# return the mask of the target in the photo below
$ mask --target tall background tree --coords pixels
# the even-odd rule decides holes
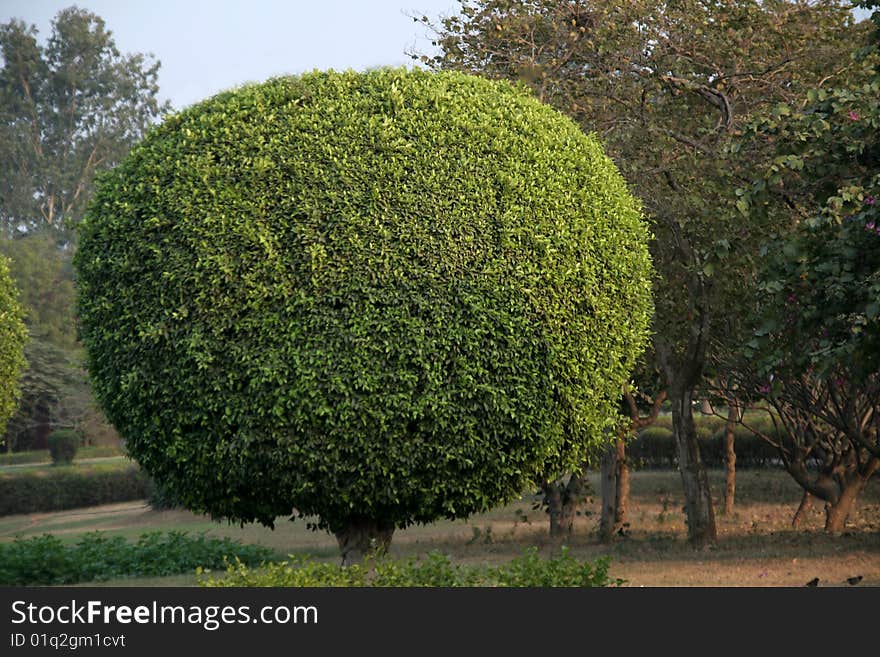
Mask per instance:
[[[430,66],[522,81],[540,98],[573,116],[586,131],[597,132],[654,221],[653,253],[658,272],[653,348],[672,410],[674,435],[685,495],[689,540],[698,547],[717,540],[710,488],[697,441],[692,404],[711,371],[714,355],[743,340],[739,311],[753,294],[758,246],[769,228],[745,211],[745,201],[735,194],[755,169],[774,156],[763,143],[731,153],[748,123],[835,77],[847,64],[846,53],[867,31],[854,23],[848,3],[835,1],[747,0],[614,1],[488,0],[461,3],[460,14],[435,21],[422,18],[435,32],[440,55],[421,58]]]
[[[825,502],[827,532],[842,530],[857,498],[871,476],[880,468],[880,154],[880,15],[876,2],[864,2],[861,6],[874,9],[871,42],[853,52],[835,86],[811,88],[799,103],[780,106],[776,114],[756,124],[753,137],[775,149],[776,155],[746,193],[752,215],[767,215],[780,230],[765,248],[767,264],[761,271],[761,295],[757,296],[755,332],[739,362],[728,363],[727,369],[740,375],[748,391],[771,407],[783,430],[775,440],[764,437],[776,447],[786,469],[803,489],[805,503],[814,497]]]
[[[108,431],[96,414],[81,362],[73,316],[73,290],[71,257],[76,247],[75,228],[91,195],[95,174],[117,164],[146,130],[168,107],[157,100],[159,63],[142,54],[120,54],[102,18],[85,10],[70,6],[56,14],[48,40],[40,43],[36,27],[14,19],[0,26],[0,251],[10,259],[11,274],[20,288],[31,338],[26,353],[29,366],[22,379],[22,402],[7,431],[7,447],[45,447],[46,436],[53,426],[89,424],[104,434]]]
[[[95,173],[115,165],[164,109],[157,99],[159,63],[142,54],[121,55],[102,18],[81,8],[71,7],[60,11],[52,22],[52,32],[44,46],[37,41],[37,29],[16,19],[0,26],[0,52],[4,61],[0,76],[0,219],[8,236],[21,230],[49,226],[62,230],[71,227],[80,218],[91,193]]]

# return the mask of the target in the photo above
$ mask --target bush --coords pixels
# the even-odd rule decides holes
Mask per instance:
[[[68,429],[56,430],[49,434],[48,439],[48,447],[51,458],[54,465],[69,465],[73,460],[80,445],[81,440],[79,435],[76,431]]]
[[[453,563],[449,557],[435,551],[429,553],[423,560],[413,559],[401,561],[385,557],[369,557],[365,563],[344,567],[335,564],[314,562],[311,558],[291,555],[290,560],[278,563],[265,564],[256,571],[241,563],[228,565],[225,575],[217,578],[204,573],[198,584],[205,587],[468,587],[476,586],[500,587],[600,587],[623,584],[623,580],[613,580],[608,577],[609,559],[601,558],[592,563],[574,559],[564,546],[559,555],[546,558],[539,557],[536,548],[530,548],[520,557],[499,566],[468,566]]]
[[[270,549],[253,545],[245,546],[227,539],[209,538],[203,535],[192,537],[180,532],[155,532],[143,534],[136,543],[129,543],[122,536],[110,537],[100,532],[85,534],[75,545],[66,546],[56,537],[48,534],[28,539],[16,539],[12,544],[0,544],[0,585],[59,585],[127,577],[158,577],[194,571],[198,568],[222,567],[233,558],[243,564],[259,564],[274,555]]]
[[[16,410],[21,394],[19,382],[26,365],[24,354],[24,346],[27,341],[27,330],[23,320],[23,310],[19,301],[19,295],[9,271],[8,260],[0,254],[0,438],[4,435],[7,423]]]
[[[78,313],[96,395],[135,459],[187,508],[226,518],[270,524],[294,508],[337,533],[356,526],[388,531],[417,522],[468,516],[510,499],[548,473],[578,464],[615,414],[620,387],[646,342],[651,307],[648,229],[624,181],[596,139],[522,88],[470,75],[401,70],[312,74],[277,79],[218,95],[170,117],[135,147],[125,161],[100,179],[80,231],[77,254]]]
[[[0,476],[0,516],[78,508],[147,498],[152,488],[149,478],[135,466],[126,464],[112,469],[85,468],[81,466],[70,468],[60,468],[56,471],[38,472],[5,473]]]

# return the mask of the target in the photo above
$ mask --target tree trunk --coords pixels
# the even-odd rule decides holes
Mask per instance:
[[[707,472],[701,459],[693,417],[692,394],[690,390],[671,391],[670,397],[673,420],[673,432],[678,452],[679,468],[683,483],[689,540],[694,547],[702,548],[714,545],[717,540],[716,526]]]
[[[601,458],[601,514],[599,528],[599,540],[604,543],[608,543],[612,541],[614,533],[617,529],[616,512],[618,507],[619,481],[619,453],[615,444],[608,444],[603,451]]]
[[[825,503],[826,520],[824,530],[829,533],[834,533],[843,531],[847,520],[854,506],[855,501],[868,479],[861,476],[854,476],[844,487],[839,497],[835,503]]]
[[[736,482],[736,459],[734,435],[734,426],[739,417],[738,405],[736,399],[732,397],[729,399],[728,416],[725,427],[724,445],[726,468],[726,479],[725,484],[723,513],[727,515],[732,514],[734,505]]]
[[[568,497],[565,485],[560,480],[548,484],[544,484],[543,489],[548,510],[550,523],[550,537],[565,537],[571,535],[573,528],[573,524],[577,509],[577,504]]]
[[[582,500],[589,484],[586,478],[586,465],[578,472],[572,473],[567,483],[564,483],[562,479],[547,483],[542,486],[549,515],[551,537],[562,537],[569,536],[573,530],[573,524]]]
[[[812,507],[814,498],[808,491],[804,491],[801,501],[797,510],[792,519],[792,527],[797,528],[807,512]]]
[[[394,529],[394,524],[372,519],[356,517],[358,518],[350,518],[346,524],[334,531],[341,553],[342,565],[347,566],[360,562],[367,555],[374,552],[385,553],[390,546]]]
[[[616,441],[617,463],[616,505],[615,510],[615,523],[616,529],[620,529],[626,524],[627,518],[628,502],[630,485],[629,480],[629,472],[626,454],[625,440],[619,439]]]

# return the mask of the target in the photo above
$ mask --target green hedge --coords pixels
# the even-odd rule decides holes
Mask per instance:
[[[671,429],[671,418],[660,418],[656,423],[644,429],[627,444],[628,461],[635,467],[652,468],[669,468],[677,466],[677,453]],[[702,459],[708,468],[721,468],[726,465],[724,443],[725,423],[722,418],[711,417],[707,418],[695,417],[696,428]],[[741,425],[737,425],[734,430],[734,445],[737,458],[737,467],[763,467],[773,464],[779,457],[777,451],[763,440]],[[773,437],[777,436],[775,429],[769,419],[748,420],[750,425]]]
[[[367,559],[365,563],[344,567],[334,563],[313,562],[309,557],[291,556],[289,561],[267,564],[255,571],[242,563],[228,566],[225,575],[220,577],[203,576],[199,584],[206,587],[455,587],[463,586],[510,587],[598,587],[620,585],[624,581],[608,577],[609,560],[606,556],[593,562],[579,561],[570,555],[564,546],[559,555],[546,558],[539,556],[536,548],[528,548],[524,554],[508,563],[497,566],[470,566],[453,563],[447,556],[433,550],[423,559],[396,560],[385,557]]]
[[[60,469],[48,472],[44,471],[16,473],[8,473],[0,476],[0,516],[7,515],[70,509],[148,498],[152,488],[149,478],[133,464],[114,469],[85,469],[78,467]]]

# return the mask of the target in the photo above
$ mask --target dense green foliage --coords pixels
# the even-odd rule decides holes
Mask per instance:
[[[858,378],[870,377],[880,370],[880,143],[880,52],[870,47],[854,52],[845,85],[811,90],[801,106],[779,106],[777,115],[754,126],[755,139],[776,143],[777,156],[744,197],[752,199],[752,213],[771,215],[777,224],[796,224],[790,234],[777,235],[764,249],[765,263],[762,273],[762,322],[750,347],[762,356],[764,369],[798,375],[810,369],[827,376],[843,370]]]
[[[602,557],[593,563],[576,560],[564,546],[559,555],[546,558],[539,556],[536,548],[530,548],[520,557],[500,566],[469,566],[452,562],[446,555],[433,551],[420,560],[412,559],[404,561],[383,557],[370,559],[366,563],[343,567],[336,564],[316,562],[307,557],[292,557],[288,561],[266,564],[258,569],[252,569],[241,563],[229,565],[222,577],[204,576],[200,581],[200,586],[213,587],[471,587],[477,586],[526,587],[601,587],[621,584],[622,580],[613,580],[608,576],[609,560]]]
[[[147,498],[152,489],[150,479],[138,468],[124,463],[115,467],[78,466],[30,472],[11,471],[0,474],[0,516],[78,508]]]
[[[135,458],[185,506],[217,516],[271,524],[278,515],[314,515],[333,531],[358,517],[398,525],[464,516],[490,507],[579,458],[614,416],[618,393],[645,341],[650,305],[648,231],[624,182],[594,137],[520,88],[461,74],[381,70],[364,73],[318,73],[278,79],[216,96],[168,119],[133,150],[129,158],[102,179],[83,226],[77,257],[80,318],[96,394]]]
[[[23,351],[27,337],[26,328],[23,322],[23,315],[15,286],[10,276],[7,261],[0,255],[0,437],[3,433],[8,420],[16,410],[20,395],[19,379],[25,366]]]
[[[81,437],[76,431],[69,429],[61,429],[52,432],[48,437],[48,447],[51,458],[54,465],[68,465],[73,461],[81,442]]]
[[[272,551],[261,546],[242,545],[227,538],[210,538],[203,535],[189,536],[184,532],[153,532],[144,534],[134,543],[129,543],[121,536],[109,537],[100,532],[87,533],[75,545],[66,545],[58,538],[49,534],[27,539],[17,539],[11,543],[0,543],[0,586],[62,585],[127,577],[158,577],[189,572],[201,567],[211,568],[223,566],[228,560],[237,559],[240,563],[257,565],[274,556]]]

